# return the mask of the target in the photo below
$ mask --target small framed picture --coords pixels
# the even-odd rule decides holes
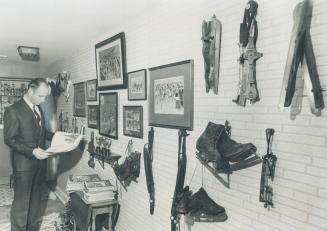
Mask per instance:
[[[102,90],[123,89],[127,87],[126,57],[125,36],[124,32],[122,32],[101,42],[95,45],[96,69],[98,84],[98,89]]]
[[[128,73],[128,100],[146,100],[147,98],[147,90],[146,73],[146,69],[144,69],[140,70],[131,72]]]
[[[74,84],[74,102],[73,111],[73,115],[77,117],[85,117],[86,115],[86,110],[85,89],[85,82],[80,82],[82,83],[78,83]]]
[[[99,96],[99,134],[116,139],[118,139],[118,93],[116,92],[112,92],[108,93],[100,93]]]
[[[87,105],[87,115],[88,127],[91,128],[98,129],[99,125],[98,116],[99,116],[98,105]]]
[[[86,97],[87,101],[97,101],[97,80],[95,79],[91,80],[86,81]]]
[[[143,107],[141,106],[124,106],[123,109],[123,131],[124,135],[139,138],[143,138]]]
[[[180,129],[193,130],[193,118],[194,96],[193,67],[193,60],[187,60],[179,62],[151,68],[149,70],[150,77],[149,94],[149,126],[155,126],[176,129]]]

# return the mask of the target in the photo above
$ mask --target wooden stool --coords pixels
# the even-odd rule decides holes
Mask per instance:
[[[74,230],[76,230],[76,226],[81,230],[87,230],[89,227],[91,231],[95,231],[95,216],[102,214],[108,214],[109,218],[108,219],[108,231],[114,231],[112,224],[111,215],[113,210],[113,206],[117,204],[117,200],[105,200],[98,202],[94,203],[90,203],[86,201],[83,197],[82,192],[75,192],[70,194],[72,209],[73,214],[75,218]]]

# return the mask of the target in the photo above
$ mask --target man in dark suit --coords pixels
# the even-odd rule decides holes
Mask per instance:
[[[22,99],[6,109],[4,116],[4,142],[12,149],[13,159],[14,195],[14,200],[11,209],[11,231],[35,231],[39,230],[45,206],[42,206],[41,199],[45,177],[46,158],[48,158],[48,154],[44,151],[46,138],[51,141],[53,134],[46,131],[44,117],[40,105],[50,93],[50,89],[45,79],[36,78],[29,83],[27,92]]]

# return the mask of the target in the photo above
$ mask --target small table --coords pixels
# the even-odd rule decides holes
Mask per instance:
[[[105,200],[93,203],[90,203],[86,201],[83,197],[82,192],[75,192],[70,194],[70,198],[75,198],[74,200],[72,199],[72,207],[73,213],[75,217],[75,225],[76,227],[76,216],[78,216],[81,214],[81,210],[84,210],[84,217],[80,217],[81,220],[86,219],[87,223],[91,222],[91,231],[95,231],[95,217],[100,214],[108,214],[108,231],[114,231],[114,229],[112,226],[111,216],[113,208],[113,206],[117,204],[119,202],[116,200]],[[76,230],[75,228],[73,229]]]

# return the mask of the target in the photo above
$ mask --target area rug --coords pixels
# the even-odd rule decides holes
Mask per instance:
[[[43,217],[42,225],[40,230],[43,231],[56,231],[61,229],[59,229],[61,222],[61,220],[59,216],[59,213],[52,213],[48,215]],[[3,231],[10,231],[10,222],[8,222],[0,224],[0,230]]]
[[[13,188],[11,188],[10,189],[9,184],[1,184],[0,187],[0,206],[2,206],[11,205],[13,200],[14,193],[13,192]],[[2,230],[1,228],[0,230]]]
[[[53,213],[43,217],[42,225],[40,230],[43,231],[54,231],[59,230],[59,229],[61,222],[60,216],[59,213]]]

